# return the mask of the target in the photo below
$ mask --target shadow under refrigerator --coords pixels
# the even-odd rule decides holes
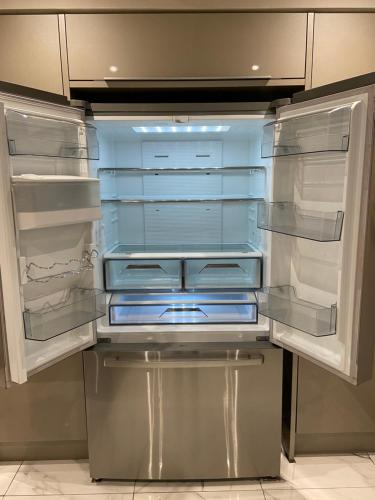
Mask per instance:
[[[82,111],[57,102],[1,93],[0,140],[1,168],[0,185],[2,314],[5,375],[8,384],[26,382],[29,376],[78,351],[84,351],[85,380],[90,471],[94,479],[209,479],[278,476],[280,469],[282,348],[304,357],[356,385],[371,376],[372,338],[371,290],[374,276],[373,233],[373,86],[281,107],[274,116],[267,113],[221,114],[219,102],[210,115],[160,116],[129,116],[97,114],[87,123]]]

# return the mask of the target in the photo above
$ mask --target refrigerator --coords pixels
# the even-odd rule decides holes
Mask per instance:
[[[0,94],[0,213],[2,233],[0,240],[2,363],[4,384],[24,383],[31,375],[79,351],[84,351],[90,464],[92,478],[189,479],[278,475],[281,413],[281,348],[304,357],[356,385],[371,377],[373,344],[371,291],[374,274],[373,182],[374,86],[367,86],[280,107],[276,111],[227,113],[218,102],[210,113],[154,114],[96,113],[89,115],[46,94],[45,99],[5,93]],[[130,443],[137,427],[144,442],[142,455],[131,470]],[[202,438],[209,452],[197,470],[193,461]],[[183,453],[175,447],[179,436],[195,444]],[[190,426],[194,414],[200,415],[197,425]],[[224,436],[221,447],[216,443],[218,434]],[[171,431],[178,419],[182,427]]]

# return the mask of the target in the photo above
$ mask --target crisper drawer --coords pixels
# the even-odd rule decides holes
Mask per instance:
[[[180,260],[150,260],[128,259],[123,259],[119,260],[107,260],[105,263],[105,277],[106,289],[111,291],[118,290],[136,290],[140,289],[147,290],[176,290],[182,288],[181,265]]]
[[[123,295],[113,296],[110,305],[110,325],[146,324],[208,324],[257,323],[257,303],[253,293],[236,294],[218,294],[214,296],[206,294],[182,294],[182,296],[170,294],[155,297],[155,301],[147,293],[142,296],[135,294],[133,300],[131,295]]]
[[[184,261],[184,267],[185,285],[186,289],[216,289],[220,288],[233,289],[256,289],[261,287],[261,258],[242,258],[240,259],[192,259]]]

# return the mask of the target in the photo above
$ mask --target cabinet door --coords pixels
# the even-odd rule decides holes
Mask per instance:
[[[57,15],[0,15],[0,80],[16,84],[59,94],[63,94],[58,22]]]
[[[315,15],[313,63],[312,86],[314,87],[375,71],[374,47],[375,43],[375,13],[323,13]]]
[[[373,134],[372,105],[373,96],[356,90],[344,94],[308,101],[298,105],[281,108],[278,119],[265,127],[267,131],[263,145],[263,156],[274,156],[272,203],[264,203],[258,212],[258,227],[268,231],[271,250],[268,262],[271,287],[257,293],[259,297],[259,314],[272,318],[271,337],[275,343],[312,361],[353,383],[359,383],[370,376],[372,367],[372,321],[370,299],[374,276],[371,238],[373,211],[371,207],[373,193],[370,188],[372,138]]]
[[[219,14],[166,14],[78,14],[66,15],[70,80],[101,80],[109,78],[128,79],[240,78],[268,76],[272,78],[304,78],[305,66],[306,15],[297,13],[278,14],[274,13],[240,14],[231,13]]]

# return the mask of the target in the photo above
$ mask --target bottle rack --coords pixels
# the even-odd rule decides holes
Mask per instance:
[[[300,208],[292,202],[280,202],[268,203],[264,202],[258,204],[257,227],[264,230],[312,240],[316,241],[325,242],[339,241],[341,237],[344,215],[343,211],[331,212],[308,211]]]
[[[258,312],[262,315],[283,324],[317,337],[333,335],[336,333],[336,325],[337,307],[335,303],[328,307],[321,306],[298,298],[294,287],[289,285],[273,287],[266,287],[261,290],[255,292],[258,304]]]
[[[274,121],[264,126],[264,132],[261,151],[261,157],[265,158],[322,152],[347,151],[349,147],[350,127],[350,122],[352,110],[350,106],[341,106],[332,109]]]
[[[5,116],[6,120],[9,151],[10,156],[17,156],[21,155],[84,159],[99,159],[99,149],[95,127],[83,123],[79,121],[72,121],[47,117],[41,115],[27,114],[8,109]]]
[[[48,302],[35,309],[30,309],[26,308],[24,312],[25,337],[30,340],[45,341],[91,322],[105,315],[106,311],[106,304],[105,293],[101,290],[95,289],[71,288],[63,291],[62,296],[57,302],[53,303]]]

